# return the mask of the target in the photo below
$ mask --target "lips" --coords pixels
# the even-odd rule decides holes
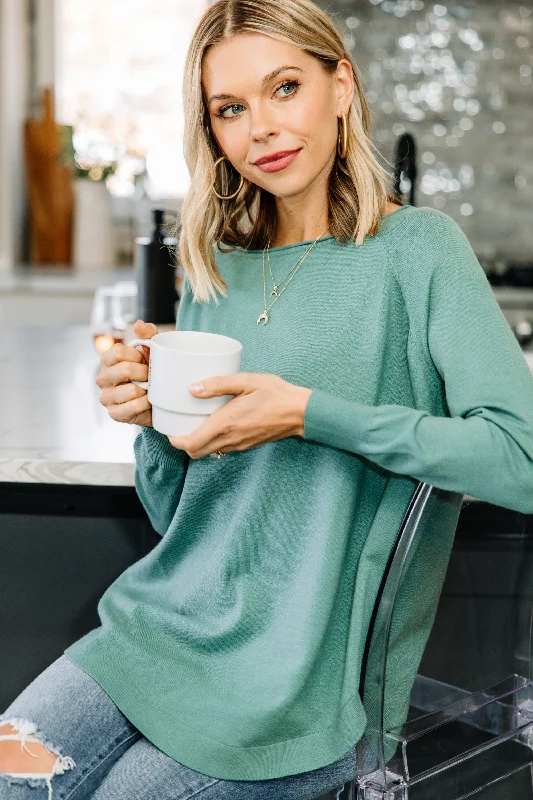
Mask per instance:
[[[297,149],[291,150],[280,151],[276,153],[262,157],[254,162],[253,163],[258,166],[267,163],[279,160],[284,157],[292,154],[298,151]]]

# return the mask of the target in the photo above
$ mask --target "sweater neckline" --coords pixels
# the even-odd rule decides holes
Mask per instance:
[[[389,227],[391,218],[395,218],[407,209],[414,208],[409,204],[407,204],[381,217],[379,224],[379,231]],[[311,244],[315,239],[310,239],[299,242],[270,248],[271,253],[281,252],[295,248]],[[242,251],[251,254],[262,254],[264,249],[245,249]],[[317,244],[336,238],[332,234],[327,236],[321,237],[317,240]]]

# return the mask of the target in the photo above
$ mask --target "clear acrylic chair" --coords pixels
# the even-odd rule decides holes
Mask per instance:
[[[478,546],[456,547],[450,564],[444,566],[446,578],[442,597],[442,571],[446,549],[442,549],[440,565],[436,565],[433,591],[440,597],[429,635],[414,637],[422,596],[416,592],[424,551],[428,539],[438,534],[439,490],[423,482],[417,485],[401,525],[380,586],[368,632],[359,689],[367,717],[364,747],[376,756],[371,768],[363,758],[363,740],[357,746],[357,779],[315,800],[463,800],[475,796],[475,800],[533,800],[533,539],[525,534],[524,515],[506,513],[514,528],[499,536],[490,532],[490,522],[476,532]],[[409,674],[405,653],[411,647],[422,647],[416,674]]]

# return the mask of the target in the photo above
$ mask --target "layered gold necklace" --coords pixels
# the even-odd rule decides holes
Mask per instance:
[[[302,257],[292,266],[282,280],[276,285],[270,264],[269,248],[270,246],[270,238],[268,241],[266,250],[268,259],[268,263],[273,286],[273,290],[269,296],[275,295],[275,299],[267,308],[266,293],[265,262],[265,247],[263,250],[262,262],[263,272],[264,296],[264,310],[257,320],[257,326],[263,319],[263,325],[266,325],[268,321],[268,312],[272,306],[279,298],[288,286],[301,265],[316,243],[320,238],[324,236],[328,229],[317,237],[309,246]],[[278,294],[278,289],[290,274],[290,278]]]

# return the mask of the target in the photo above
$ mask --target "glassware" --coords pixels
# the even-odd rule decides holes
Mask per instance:
[[[116,290],[115,286],[101,286],[96,289],[92,307],[90,324],[89,328],[93,339],[96,350],[101,354],[105,352],[114,344],[118,342],[123,342],[125,333],[116,327],[114,317],[116,305],[115,294],[116,296]]]
[[[113,314],[113,325],[116,332],[120,331],[124,334],[130,324],[136,321],[138,314],[138,288],[136,280],[130,281],[120,281],[115,284],[115,292],[112,300]]]

